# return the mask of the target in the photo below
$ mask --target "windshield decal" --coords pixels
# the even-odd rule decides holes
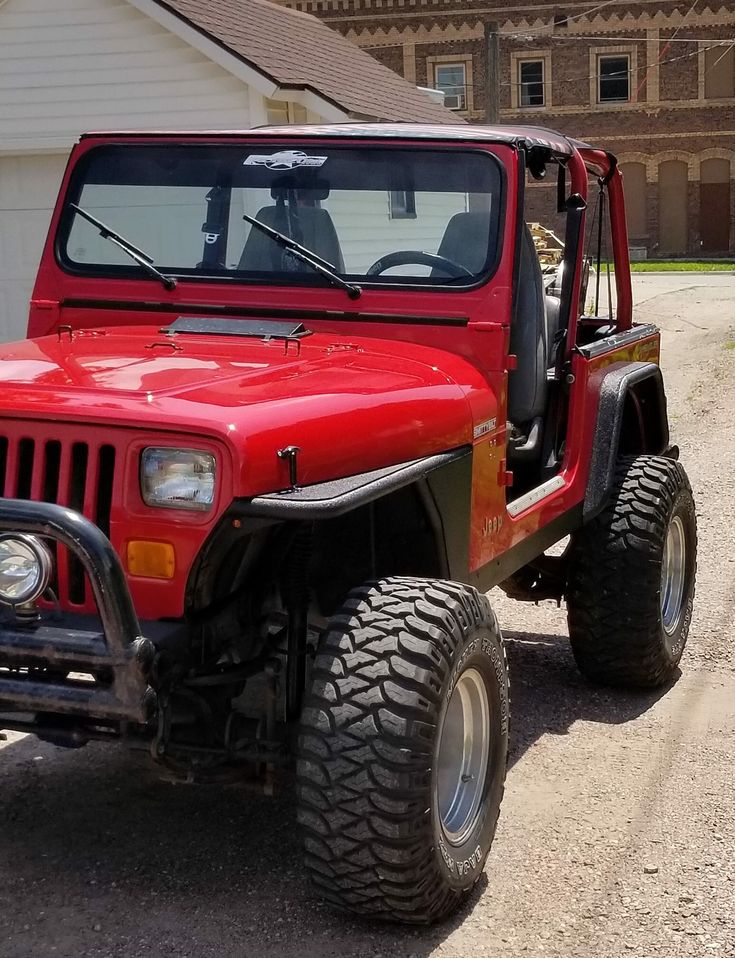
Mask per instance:
[[[248,166],[263,166],[272,170],[288,170],[298,167],[321,167],[327,160],[327,156],[310,156],[300,151],[288,150],[268,155],[251,155],[246,158],[243,165]]]

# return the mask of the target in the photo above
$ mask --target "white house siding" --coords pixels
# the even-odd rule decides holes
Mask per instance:
[[[24,335],[30,294],[53,204],[69,149],[82,131],[93,129],[243,129],[266,121],[263,96],[125,1],[121,0],[0,0],[0,341]]]
[[[8,149],[16,142],[50,143],[56,145],[61,137],[71,142],[84,130],[118,128],[164,129],[189,128],[245,128],[251,125],[249,91],[242,81],[228,73],[123,0],[10,0],[0,8],[0,147]]]
[[[329,212],[339,236],[347,272],[364,273],[375,261],[392,252],[414,250],[436,253],[450,219],[455,213],[464,212],[468,207],[467,194],[449,193],[417,193],[415,197],[416,218],[391,219],[388,193],[378,194],[367,192],[351,194],[336,192],[322,204]],[[389,274],[421,275],[430,273],[429,267],[419,268],[415,265],[395,268]]]
[[[29,296],[33,286],[40,253],[48,228],[49,216],[66,162],[66,155],[40,154],[27,156],[0,156],[0,338],[13,339],[24,336],[27,321]]]

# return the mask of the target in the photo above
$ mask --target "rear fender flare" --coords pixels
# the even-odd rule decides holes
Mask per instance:
[[[583,511],[584,522],[590,521],[603,508],[612,487],[617,460],[621,454],[666,454],[669,449],[669,433],[666,396],[660,367],[654,363],[636,362],[602,371],[597,403],[598,412],[591,450],[591,460]]]

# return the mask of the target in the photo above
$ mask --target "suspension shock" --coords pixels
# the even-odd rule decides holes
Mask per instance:
[[[288,616],[287,639],[286,713],[287,721],[294,721],[300,715],[306,676],[306,664],[309,602],[308,569],[313,547],[313,527],[311,523],[301,523],[297,529],[293,538],[284,563],[282,583],[282,593]]]

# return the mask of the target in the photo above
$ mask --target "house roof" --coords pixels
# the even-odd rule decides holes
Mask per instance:
[[[369,54],[313,16],[263,0],[156,0],[157,5],[167,10],[282,87],[311,91],[353,115],[384,120],[436,123],[457,123],[457,117],[426,94],[380,63]]]

